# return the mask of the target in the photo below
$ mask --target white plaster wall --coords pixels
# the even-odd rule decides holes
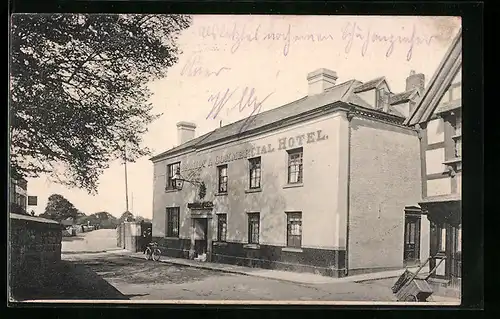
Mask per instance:
[[[451,194],[451,179],[448,177],[444,178],[442,178],[430,180],[427,181],[427,196],[431,196],[446,195]]]
[[[445,171],[446,167],[443,163],[445,160],[445,149],[443,148],[436,148],[438,149],[427,150],[425,153],[426,167],[426,171],[427,175],[439,173],[441,173]]]
[[[197,189],[186,182],[182,191],[165,192],[167,164],[181,161],[181,173],[186,176],[195,172],[194,176],[205,182],[207,189],[205,200],[214,201],[214,212],[227,213],[227,240],[234,242],[247,242],[248,212],[260,212],[260,244],[286,245],[286,212],[295,211],[302,211],[302,247],[321,248],[336,248],[345,242],[345,219],[347,203],[346,186],[339,188],[340,183],[347,183],[347,175],[339,180],[340,165],[346,165],[347,152],[339,152],[340,144],[347,144],[347,120],[344,113],[340,112],[331,115],[265,134],[194,152],[154,163],[153,236],[165,236],[165,208],[169,206],[180,206],[180,238],[190,238],[190,218],[186,204],[197,199]],[[228,196],[217,196],[217,167],[216,160],[228,154],[243,151],[259,146],[269,149],[268,144],[273,151],[260,155],[262,165],[261,178],[262,192],[246,193],[248,186],[248,158],[242,158],[228,162]],[[305,135],[303,143],[303,187],[285,188],[287,181],[288,154],[285,149],[279,149],[279,139],[288,138]],[[205,166],[188,171],[182,168],[197,166],[205,161]],[[214,230],[210,232],[215,240],[216,232],[215,219],[210,225]],[[315,142],[307,143],[307,133],[314,135]],[[318,140],[318,130],[324,139]],[[336,226],[337,221],[343,225]],[[298,146],[297,139],[294,146]]]
[[[355,93],[374,108],[376,104],[376,94],[375,89],[371,89],[373,90],[363,91],[365,92]]]
[[[438,118],[439,119],[434,119],[428,122],[427,127],[427,135],[428,145],[432,144],[439,143],[444,141],[444,123],[442,119]]]

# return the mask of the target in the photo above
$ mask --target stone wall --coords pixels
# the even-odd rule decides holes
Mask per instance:
[[[124,249],[134,252],[138,252],[142,250],[142,237],[141,222],[123,222],[116,228],[117,234],[117,246]]]
[[[10,213],[10,224],[9,231],[10,235],[9,266],[10,280],[9,284],[13,295],[15,296],[16,291],[28,288],[37,280],[41,280],[51,267],[60,262],[61,256],[62,226],[58,223],[54,221],[38,217]]]

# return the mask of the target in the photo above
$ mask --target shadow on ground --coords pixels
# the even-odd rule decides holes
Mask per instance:
[[[85,238],[81,236],[73,236],[69,237],[69,236],[67,237],[62,237],[62,241],[65,242],[71,242],[75,241],[84,240]]]
[[[128,300],[129,298],[123,294],[90,269],[84,266],[62,260],[60,263],[52,266],[46,271],[44,276],[39,276],[35,278],[24,277],[20,283],[11,288],[12,296],[16,301],[31,300],[85,300],[89,299],[108,300]]]
[[[103,278],[111,282],[118,282],[132,284],[184,284],[190,282],[200,281],[212,276],[231,276],[232,274],[223,273],[214,271],[174,265],[121,256],[108,256],[106,257],[77,260],[73,261],[76,265],[88,267]]]

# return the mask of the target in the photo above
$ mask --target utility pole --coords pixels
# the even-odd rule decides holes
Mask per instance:
[[[134,202],[134,196],[132,191],[131,196],[132,196],[131,201],[131,211],[134,212],[134,206],[133,208]]]
[[[125,189],[126,195],[125,193],[126,203],[126,209],[127,213],[129,211],[128,200],[128,186],[127,169],[127,162],[126,151],[126,147],[125,145],[124,152],[125,157],[124,160],[125,178]]]

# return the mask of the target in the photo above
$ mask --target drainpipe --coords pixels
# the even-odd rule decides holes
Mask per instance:
[[[351,168],[351,122],[355,114],[351,111],[347,111],[346,115],[348,122],[348,133],[347,140],[348,138],[347,144],[348,142],[347,161],[347,206],[346,219],[347,224],[346,235],[346,246],[345,250],[346,254],[345,263],[345,275],[348,276],[349,272],[349,245],[350,223],[350,190],[351,172],[350,168]]]

